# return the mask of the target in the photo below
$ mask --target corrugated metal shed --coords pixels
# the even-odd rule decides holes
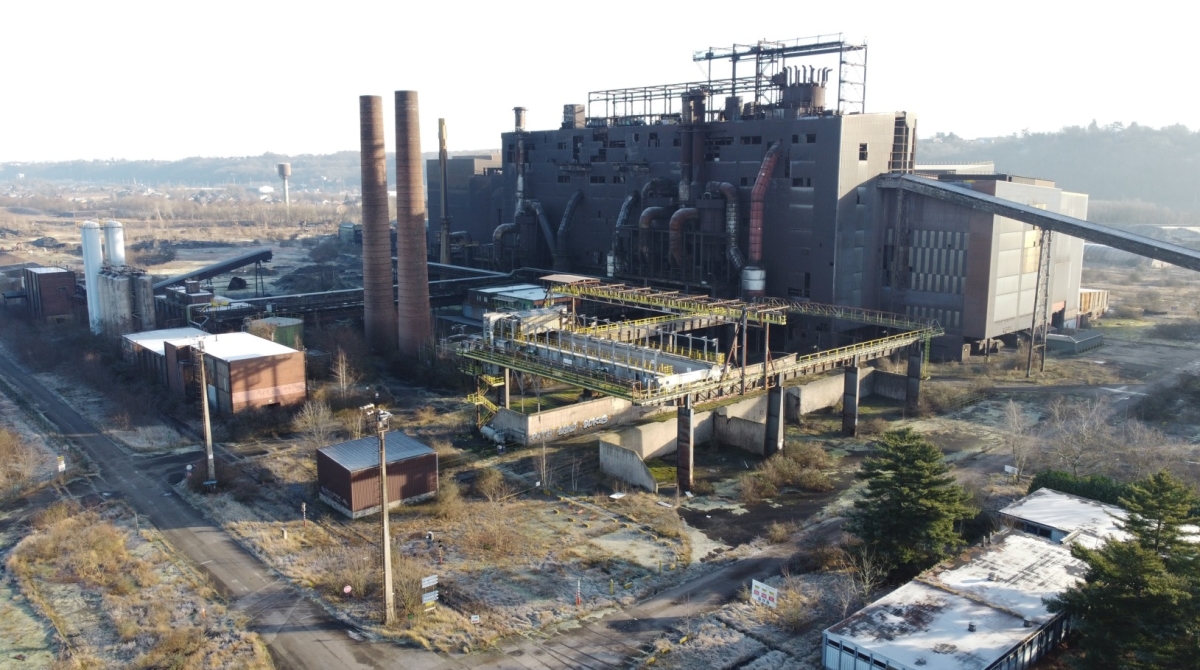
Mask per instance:
[[[354,472],[379,466],[378,437],[370,436],[325,447],[318,450],[349,471]],[[423,455],[435,453],[433,449],[400,431],[386,433],[385,441],[387,453],[387,462],[390,464]]]

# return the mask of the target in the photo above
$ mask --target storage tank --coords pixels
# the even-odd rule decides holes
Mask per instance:
[[[299,350],[303,350],[303,333],[304,321],[298,318],[282,317],[268,317],[252,321],[248,330],[252,334],[275,342],[282,345]]]
[[[119,221],[110,220],[103,226],[104,238],[104,263],[112,267],[120,267],[126,264],[123,230],[123,226]]]
[[[153,290],[153,277],[148,274],[142,273],[136,275],[132,278],[133,286],[133,301],[135,321],[133,325],[135,332],[151,330],[156,327],[156,305]]]
[[[99,298],[98,276],[103,263],[100,226],[96,221],[85,221],[82,226],[81,234],[88,315],[90,328],[93,334],[100,334],[103,329],[103,319],[101,302]]]

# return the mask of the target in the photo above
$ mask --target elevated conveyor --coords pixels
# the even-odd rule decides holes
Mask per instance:
[[[897,189],[964,207],[1005,217],[1058,233],[1064,234],[1200,272],[1200,252],[1177,245],[1064,215],[1051,212],[972,190],[949,182],[942,182],[909,175],[886,175],[878,180],[877,187],[885,189]]]
[[[168,287],[181,284],[189,280],[204,280],[213,278],[251,264],[262,262],[271,262],[274,253],[268,248],[262,248],[243,253],[235,256],[171,278],[157,282],[153,286],[154,294],[162,294]]]

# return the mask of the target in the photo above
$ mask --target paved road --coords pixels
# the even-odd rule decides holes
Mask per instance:
[[[668,628],[679,625],[687,616],[696,616],[725,604],[751,579],[763,579],[779,573],[780,567],[799,547],[793,543],[778,545],[756,556],[739,560],[664,592],[628,609],[553,638],[519,638],[485,654],[451,655],[415,650],[388,643],[358,641],[363,638],[291,587],[173,491],[166,477],[198,458],[198,453],[151,457],[128,455],[73,409],[1,354],[0,375],[33,400],[50,420],[96,463],[101,473],[92,485],[124,500],[159,529],[174,548],[207,573],[234,606],[250,616],[251,628],[263,637],[278,668],[403,668],[407,670],[538,670],[619,668]],[[810,541],[832,526],[825,524],[806,534]]]

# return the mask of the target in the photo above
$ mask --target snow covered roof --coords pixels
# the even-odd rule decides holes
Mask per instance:
[[[127,334],[123,336],[125,341],[163,356],[165,352],[164,342],[169,341],[206,336],[205,331],[192,327],[177,328],[158,330]]]
[[[205,355],[225,361],[233,361],[268,356],[296,353],[295,349],[243,332],[235,332],[216,335],[205,335],[203,339]]]
[[[935,670],[977,670],[991,665],[1053,618],[1042,601],[1071,586],[1083,576],[1085,564],[1071,556],[1069,546],[1024,533],[1011,531],[997,536],[990,544],[973,548],[966,559],[936,567],[827,630],[828,635],[911,667],[920,666]],[[1035,625],[1026,628],[1026,619]],[[976,631],[967,629],[974,622]]]
[[[1125,534],[1116,525],[1126,519],[1126,512],[1122,508],[1043,487],[999,511],[1002,515],[1054,529],[1066,534],[1076,532],[1100,540],[1110,537],[1124,538]]]
[[[30,267],[25,269],[30,272],[37,274],[50,274],[69,273],[73,271],[64,268],[56,267]]]

